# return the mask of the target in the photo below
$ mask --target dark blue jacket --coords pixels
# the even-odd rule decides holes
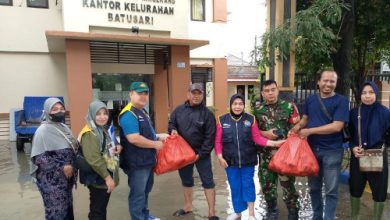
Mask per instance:
[[[254,116],[244,113],[240,119],[236,120],[232,118],[231,114],[226,114],[219,117],[219,122],[222,128],[223,132],[222,136],[223,148],[223,157],[227,162],[229,166],[238,167],[249,166],[253,166],[257,164],[257,150],[252,138],[252,134],[251,130],[252,126],[255,121]]]
[[[120,155],[120,166],[126,173],[128,169],[136,167],[154,167],[156,163],[156,150],[153,148],[142,148],[128,142],[128,141],[121,127],[120,130],[120,142],[123,147],[123,149]],[[126,113],[135,115],[138,120],[140,133],[139,134],[146,138],[151,140],[155,140],[155,135],[150,118],[149,117],[146,112],[143,111],[136,108],[129,103],[122,111],[119,116],[120,117]]]
[[[200,159],[205,158],[210,156],[210,154],[214,147],[216,122],[215,121],[215,117],[213,114],[203,103],[199,105],[195,106],[191,106],[187,100],[184,104],[178,106],[172,113],[169,120],[168,127],[168,131],[170,134],[172,130],[177,130],[179,134],[184,138],[198,155]]]

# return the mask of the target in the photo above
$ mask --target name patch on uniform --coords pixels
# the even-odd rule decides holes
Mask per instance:
[[[244,123],[245,127],[251,127],[251,122],[247,120],[245,120]]]
[[[144,121],[144,118],[142,116],[138,116],[138,120],[140,121]]]
[[[221,126],[224,128],[230,128],[232,126],[229,124],[225,123]]]

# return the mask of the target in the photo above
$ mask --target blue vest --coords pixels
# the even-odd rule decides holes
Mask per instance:
[[[229,166],[237,167],[250,166],[255,166],[257,163],[257,150],[252,138],[251,128],[254,122],[254,116],[244,113],[239,120],[235,121],[230,114],[226,114],[219,117],[219,122],[222,128],[223,132],[222,138],[223,146],[223,157],[227,162]]]
[[[156,163],[156,150],[153,148],[142,148],[132,144],[128,141],[121,127],[120,130],[120,142],[123,147],[123,149],[120,155],[120,166],[126,173],[128,169],[135,167],[154,167]],[[147,113],[134,107],[129,103],[121,112],[119,116],[120,117],[126,112],[134,115],[138,119],[139,127],[139,134],[146,138],[151,140],[155,140],[155,134],[152,125],[151,121]]]

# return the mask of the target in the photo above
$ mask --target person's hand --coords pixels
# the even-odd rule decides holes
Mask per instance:
[[[310,129],[306,128],[305,129],[301,129],[298,133],[301,138],[306,138],[310,135],[311,135]]]
[[[114,189],[115,187],[115,183],[111,176],[109,174],[106,178],[105,176],[105,183],[107,187],[107,193],[111,193]]]
[[[72,165],[64,165],[63,169],[65,177],[69,179],[70,178],[73,176],[73,169]]]
[[[227,168],[228,166],[228,165],[225,159],[223,158],[222,154],[218,154],[218,158],[220,166],[224,168]]]
[[[156,137],[157,135],[157,140],[161,141],[165,141],[166,139],[169,135],[165,133],[161,133],[163,134],[157,134]]]
[[[261,132],[263,136],[267,138],[267,139],[274,140],[278,138],[278,136],[274,134],[274,131],[278,129],[274,128],[272,129],[271,129],[267,131],[263,131]]]
[[[276,141],[268,140],[267,142],[267,146],[278,147],[279,147],[287,140],[280,140]]]
[[[158,150],[162,149],[164,144],[163,143],[162,141],[155,141],[155,149]]]
[[[178,135],[178,134],[177,130],[172,129],[174,130],[171,131],[171,135]]]
[[[196,159],[195,157],[194,163],[199,160],[199,156],[200,155],[196,154]]]
[[[291,129],[290,130],[288,133],[289,136],[291,133],[295,133],[298,134],[298,132],[299,132],[301,128],[299,123],[298,123]]]
[[[114,149],[113,153],[116,155],[119,155],[123,149],[122,145],[118,144],[117,144]]]
[[[364,154],[364,150],[363,148],[359,146],[356,146],[352,148],[352,151],[355,157],[358,158],[362,157]]]

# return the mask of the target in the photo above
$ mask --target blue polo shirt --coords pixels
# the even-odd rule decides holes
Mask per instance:
[[[139,123],[137,118],[136,117],[136,116],[129,112],[125,112],[119,119],[121,127],[125,135],[131,134],[140,133],[139,127]],[[157,139],[156,136],[154,129],[151,127],[150,129],[153,134],[154,134],[154,138],[155,140]]]
[[[309,128],[319,127],[328,124],[333,122],[331,121],[339,121],[348,122],[349,118],[349,103],[346,97],[343,96],[336,93],[334,96],[326,98],[321,99],[330,115],[333,118],[330,121],[322,110],[316,94],[308,97],[305,103],[303,114],[308,116],[308,122],[306,127]],[[324,135],[319,135],[315,134],[308,137],[308,142],[312,148],[318,148],[321,150],[332,150],[342,148],[343,141],[343,137],[342,132],[335,133]]]

